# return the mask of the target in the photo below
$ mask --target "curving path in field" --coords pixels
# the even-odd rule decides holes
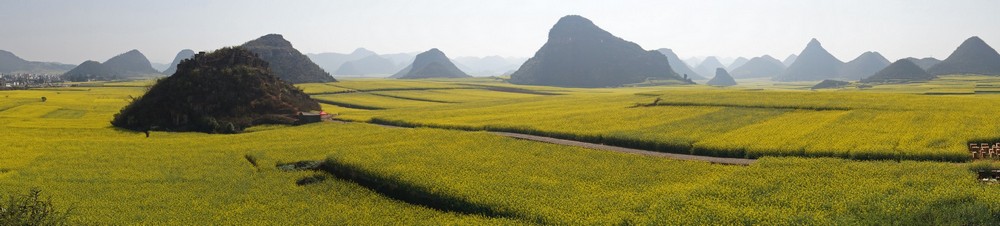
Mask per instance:
[[[499,132],[487,131],[496,135],[514,138],[548,143],[562,145],[579,147],[598,150],[612,151],[624,153],[635,154],[667,158],[680,160],[699,161],[703,161],[717,164],[736,165],[741,165],[745,166],[757,161],[754,159],[716,157],[682,154],[659,152],[600,144],[577,141],[542,136],[505,132]],[[411,128],[405,127],[367,122],[359,122],[390,128]],[[349,123],[349,121],[343,121],[335,120],[336,122]]]

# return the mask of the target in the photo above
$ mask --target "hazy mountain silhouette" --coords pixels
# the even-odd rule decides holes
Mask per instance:
[[[779,75],[785,70],[785,65],[780,61],[768,55],[766,55],[759,57],[755,57],[751,59],[746,63],[732,71],[731,75],[735,78],[752,78],[771,77]]]
[[[195,55],[194,51],[189,49],[186,49],[182,50],[176,55],[174,59],[170,65],[167,69],[162,72],[167,75],[172,75],[175,71],[176,73],[177,66],[182,60],[191,58]]]
[[[821,80],[831,78],[836,78],[840,69],[844,63],[835,57],[823,48],[818,40],[812,39],[807,45],[805,49],[801,52],[793,63],[780,75],[773,79],[777,81],[810,81]]]
[[[737,84],[733,77],[723,68],[717,68],[715,73],[715,77],[714,77],[706,83],[707,85],[718,86],[730,86],[737,85]]]
[[[715,74],[717,68],[725,68],[725,66],[719,61],[717,57],[712,56],[705,59],[694,69],[698,74],[704,76],[702,77],[714,78]]]
[[[795,54],[791,54],[782,61],[782,62],[785,66],[786,67],[790,66],[798,57],[799,56]]]
[[[841,68],[839,77],[847,80],[867,78],[868,77],[883,69],[891,63],[878,52],[869,51],[862,54],[853,60],[846,63]]]
[[[320,105],[299,89],[277,77],[268,67],[268,62],[258,57],[253,53],[240,47],[228,47],[209,53],[199,53],[192,58],[181,61],[174,75],[160,80],[142,96],[131,103],[114,116],[112,126],[133,130],[195,131],[213,133],[236,133],[251,125],[280,123],[291,123],[295,121],[291,116],[301,111],[320,111]]]
[[[335,82],[336,80],[307,57],[294,48],[290,42],[286,40],[279,34],[268,34],[257,39],[247,42],[240,47],[255,53],[262,59],[268,62],[271,70],[275,75],[284,80],[291,83]]]
[[[973,36],[964,41],[950,56],[941,62],[933,66],[927,70],[930,74],[938,75],[959,74],[1000,75],[1000,54],[977,36]]]
[[[457,68],[445,54],[436,48],[433,48],[416,56],[412,64],[390,77],[393,78],[408,79],[429,78],[455,78],[470,77],[469,75]]]
[[[397,71],[407,66],[412,63],[414,59],[416,54],[419,54],[419,52],[415,52],[413,53],[401,53],[389,54],[385,54],[379,55],[382,57],[392,61],[395,66]]]
[[[693,70],[674,53],[671,49],[666,48],[662,48],[657,50],[658,51],[667,57],[669,63],[674,72],[682,76],[685,74],[689,76],[687,77],[694,80],[700,80],[707,79],[699,74]]]
[[[942,61],[932,57],[928,57],[919,59],[912,57],[907,57],[909,58],[904,58],[913,62],[921,68],[925,70],[927,70],[931,67],[941,62]]]
[[[687,65],[688,67],[693,69],[699,65],[703,59],[703,58],[694,57],[690,57],[683,60]],[[706,77],[704,76],[703,76],[701,77]]]
[[[124,76],[119,72],[111,70],[106,67],[99,62],[89,60],[84,62],[62,75],[63,79],[76,82],[95,80],[111,80],[124,79]]]
[[[73,69],[76,65],[63,64],[59,63],[41,62],[28,61],[23,59],[8,51],[0,50],[0,73],[29,73],[52,74],[61,74]]]
[[[750,60],[744,57],[739,57],[736,59],[728,66],[726,68],[727,71],[731,71],[745,64]]]
[[[160,75],[161,73],[152,67],[150,61],[139,51],[134,49],[114,57],[101,64],[111,70],[122,72],[127,77],[143,75]]]
[[[507,71],[519,69],[520,65],[527,59],[521,58],[508,58],[497,56],[488,56],[486,57],[458,57],[451,60],[456,64],[456,66],[472,75],[481,76],[493,76],[500,75]]]
[[[137,50],[131,50],[127,52],[116,56],[109,59],[103,63],[99,63],[95,61],[87,61],[62,75],[63,78],[72,81],[105,80],[112,80],[162,76],[163,74],[153,68],[148,60],[142,53]]]
[[[160,71],[162,72],[166,70],[170,67],[170,64],[168,63],[162,63],[152,62],[151,60],[151,66],[158,71]]]
[[[371,51],[364,48],[356,48],[353,52],[348,54],[336,53],[328,53],[308,54],[307,56],[318,65],[322,68],[327,71],[338,71],[342,64],[351,61],[359,60],[368,56],[377,55],[376,53]]]
[[[643,82],[650,78],[684,80],[672,70],[665,55],[655,51],[646,51],[636,44],[617,37],[595,25],[592,21],[577,15],[564,16],[550,29],[547,42],[511,76],[510,82],[517,84],[544,85],[572,87],[604,87]]]
[[[340,75],[368,75],[377,74],[384,75],[391,74],[397,70],[397,66],[393,62],[378,55],[370,55],[360,59],[347,62],[341,65],[341,67],[333,74]]]
[[[861,81],[864,82],[896,82],[915,81],[930,80],[937,77],[928,73],[917,65],[912,61],[905,59],[901,59],[891,64],[887,67],[871,76]]]

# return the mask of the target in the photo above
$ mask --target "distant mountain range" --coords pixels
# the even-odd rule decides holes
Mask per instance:
[[[377,53],[363,48],[359,48],[349,54],[335,53],[329,53],[307,54],[312,60],[328,71],[333,71],[335,75],[358,76],[387,76],[399,71],[414,62],[416,53],[377,54]],[[458,68],[474,76],[494,76],[501,75],[510,71],[517,70],[520,66],[528,58],[512,57],[489,56],[485,57],[459,57],[450,59]]]
[[[825,50],[817,39],[813,38],[807,45],[805,49],[801,52],[790,66],[780,75],[773,78],[773,80],[780,81],[817,81],[831,78],[835,78],[839,75],[839,71],[844,63]]]
[[[712,56],[704,59],[694,70],[700,75],[707,78],[713,78],[718,68],[726,68],[718,59],[717,57]]]
[[[247,42],[240,46],[256,54],[262,59],[268,62],[268,66],[274,74],[283,80],[290,83],[310,83],[337,82],[333,77],[292,46],[292,44],[279,34],[269,34]]]
[[[148,59],[139,51],[134,49],[125,53],[113,57],[102,63],[94,61],[86,61],[73,69],[63,74],[62,77],[67,80],[74,81],[107,80],[129,79],[164,76],[161,73],[152,67]]]
[[[433,48],[416,56],[412,64],[392,76],[392,78],[409,79],[432,78],[459,78],[470,77],[470,76],[455,66],[447,56],[441,51],[435,48]]]
[[[189,49],[185,49],[178,52],[173,61],[169,64],[167,68],[163,70],[163,74],[170,75],[174,74],[176,72],[177,66],[182,60],[191,58],[195,55],[194,51]]]
[[[845,80],[863,79],[873,75],[888,66],[891,62],[889,61],[878,52],[869,51],[862,54],[856,58],[844,64],[839,70],[839,78]]]
[[[452,60],[456,65],[460,69],[467,72],[471,75],[476,76],[494,76],[501,75],[508,71],[517,70],[528,58],[512,57],[490,56],[485,57],[461,57],[453,58]]]
[[[23,59],[8,51],[0,50],[0,73],[26,73],[49,74],[62,74],[76,67],[76,65],[64,64],[60,63],[42,62],[28,61]]]
[[[637,44],[618,37],[600,28],[588,19],[578,15],[571,15],[560,18],[550,30],[545,44],[515,72],[511,75],[510,82],[516,84],[560,86],[567,87],[611,87],[644,82],[651,80],[685,80],[672,69],[666,56],[656,51],[647,51]]]
[[[949,57],[937,64],[931,67],[927,71],[931,74],[936,75],[959,74],[1000,75],[1000,54],[994,49],[977,36],[973,36],[964,41]]]
[[[771,77],[779,75],[785,70],[785,65],[780,61],[768,55],[765,55],[760,57],[755,57],[751,59],[746,63],[730,72],[733,78],[752,78]]]
[[[693,80],[701,80],[708,79],[691,69],[689,65],[680,59],[678,55],[670,49],[666,48],[662,48],[657,50],[661,53],[666,56],[671,67],[677,74],[683,77],[685,74],[689,78]]]
[[[912,61],[907,59],[902,59],[893,63],[869,77],[861,80],[863,82],[901,82],[916,81],[929,80],[935,78],[935,76],[928,73]]]

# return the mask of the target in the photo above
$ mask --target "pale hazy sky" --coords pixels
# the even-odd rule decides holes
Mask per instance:
[[[969,36],[979,36],[994,47],[1000,47],[1000,0],[743,0],[721,1],[699,0],[673,1],[574,1],[528,0],[524,1],[430,0],[275,1],[103,0],[0,0],[0,49],[10,51],[29,60],[78,64],[87,59],[102,61],[131,49],[140,49],[152,62],[168,63],[180,49],[209,50],[240,44],[268,33],[281,33],[304,53],[349,52],[358,47],[364,47],[379,53],[411,52],[439,48],[451,57],[495,55],[529,57],[545,42],[548,30],[560,17],[570,14],[582,15],[615,35],[637,43],[646,49],[672,48],[683,58],[714,55],[728,57],[770,55],[782,59],[789,54],[800,52],[811,38],[818,38],[830,52],[843,61],[848,61],[866,51],[878,51],[891,60],[911,56],[944,58]]]

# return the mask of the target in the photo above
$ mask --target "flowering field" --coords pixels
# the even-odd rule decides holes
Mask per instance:
[[[987,225],[1000,221],[1000,189],[978,182],[968,163],[949,163],[936,160],[961,160],[966,139],[999,137],[994,116],[956,107],[996,100],[992,95],[927,95],[904,92],[885,93],[866,90],[807,91],[790,88],[757,90],[721,89],[693,86],[586,90],[504,85],[489,81],[385,81],[408,90],[379,90],[380,80],[344,81],[345,88],[329,88],[330,92],[316,91],[316,95],[333,100],[384,107],[380,110],[354,109],[325,104],[325,110],[347,119],[474,130],[508,130],[586,140],[617,142],[666,151],[685,151],[706,155],[761,157],[751,166],[732,166],[675,160],[534,142],[485,133],[429,128],[392,128],[356,123],[327,122],[300,126],[259,126],[235,135],[153,132],[148,139],[144,134],[111,128],[108,121],[130,98],[142,94],[144,87],[121,86],[0,92],[0,194],[19,194],[36,187],[59,208],[73,207],[71,220],[82,223],[111,224],[554,224],[902,224]],[[325,171],[282,171],[275,165],[306,160],[323,161]],[[374,97],[342,98],[332,92],[363,87],[378,90],[343,93]],[[318,89],[328,85],[309,84]]]

